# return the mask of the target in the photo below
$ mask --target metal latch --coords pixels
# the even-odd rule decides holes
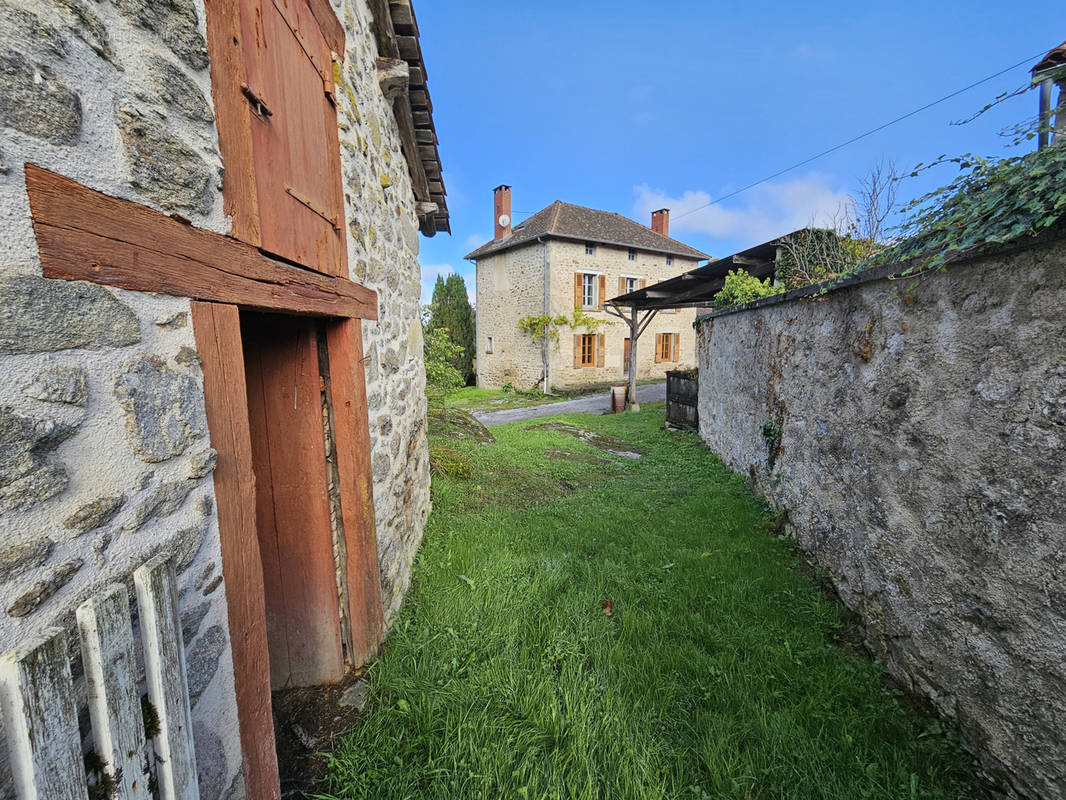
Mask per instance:
[[[256,115],[262,118],[270,117],[274,114],[267,105],[263,98],[254,90],[246,84],[241,84],[241,91],[247,100],[251,103],[253,111]]]

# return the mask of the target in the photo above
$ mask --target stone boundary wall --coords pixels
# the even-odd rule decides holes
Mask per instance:
[[[698,319],[700,436],[732,469],[745,474],[787,519],[791,532],[810,560],[829,571],[844,602],[862,617],[869,645],[895,677],[953,719],[989,774],[1016,795],[1028,798],[1066,799],[1066,242],[1060,232],[1011,250],[963,261],[915,280],[868,273],[822,295],[818,287]]]

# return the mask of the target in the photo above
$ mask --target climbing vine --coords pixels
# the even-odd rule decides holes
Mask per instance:
[[[869,262],[875,264],[917,259],[903,274],[941,265],[954,256],[989,245],[1037,235],[1043,230],[1062,222],[1066,214],[1066,146],[1056,145],[1023,156],[999,159],[968,155],[950,158],[942,157],[927,165],[917,165],[911,176],[942,165],[955,164],[961,173],[952,182],[912,202],[905,210],[908,214],[901,228],[902,237],[899,242],[878,254]]]

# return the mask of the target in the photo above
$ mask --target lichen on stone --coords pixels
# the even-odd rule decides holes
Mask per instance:
[[[158,355],[145,355],[126,365],[126,370],[115,382],[115,396],[126,415],[126,425],[133,451],[146,462],[153,463],[167,460],[183,453],[195,439],[201,438],[206,433],[206,421],[203,410],[201,389],[193,378],[172,370]]]

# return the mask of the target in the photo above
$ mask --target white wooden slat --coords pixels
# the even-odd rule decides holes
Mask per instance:
[[[136,660],[128,596],[125,586],[117,584],[107,588],[101,596],[87,601],[78,608],[76,614],[79,627],[95,751],[106,763],[105,768],[115,780],[115,790],[110,800],[146,800],[150,798],[148,777],[145,773],[146,759],[146,741],[139,693],[136,683]]]
[[[154,740],[157,763],[157,778],[161,800],[199,800],[191,717],[175,579],[171,563],[165,556],[158,556],[133,572],[140,616],[148,695],[158,714],[161,730]]]
[[[6,727],[12,774],[19,800],[87,800],[86,778],[81,749],[76,705],[64,631],[59,628],[50,628],[0,658],[0,698]]]

